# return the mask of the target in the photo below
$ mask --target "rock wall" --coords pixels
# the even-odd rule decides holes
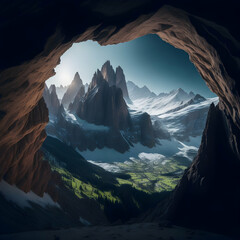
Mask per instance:
[[[212,104],[210,107],[205,129],[202,137],[202,141],[197,155],[189,169],[186,170],[182,178],[178,184],[173,194],[167,210],[167,218],[179,224],[195,227],[199,226],[213,230],[230,231],[237,225],[239,226],[240,206],[240,193],[239,189],[240,181],[240,177],[239,173],[240,163],[237,155],[232,147],[231,134],[231,120],[226,117],[219,107]]]
[[[59,62],[60,57],[73,43],[92,39],[104,45],[125,42],[150,33],[157,34],[164,40],[176,47],[186,51],[211,90],[219,96],[222,113],[228,118],[229,142],[234,156],[239,160],[240,99],[239,72],[239,58],[240,54],[239,37],[239,31],[235,24],[239,22],[239,16],[236,5],[237,1],[220,2],[216,5],[208,1],[157,1],[153,0],[129,1],[123,0],[116,2],[106,0],[96,1],[57,1],[53,0],[45,1],[21,1],[13,0],[10,4],[5,1],[0,3],[1,23],[0,29],[1,33],[0,48],[1,54],[0,67],[0,177],[13,184],[14,183],[26,191],[32,189],[40,195],[49,188],[47,182],[52,178],[49,166],[41,160],[38,151],[45,137],[44,128],[47,122],[47,111],[42,99],[42,95],[45,81],[54,74],[54,69]],[[189,176],[186,181],[191,181],[192,175]]]

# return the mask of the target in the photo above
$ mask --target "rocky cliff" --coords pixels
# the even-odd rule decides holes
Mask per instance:
[[[140,126],[141,136],[140,140],[142,144],[151,148],[152,147],[155,145],[155,141],[154,132],[151,120],[150,115],[146,113],[143,113],[140,117]]]
[[[110,87],[116,85],[116,75],[114,70],[111,64],[110,65],[110,61],[106,61],[103,65],[101,69],[101,72],[103,77],[108,83]]]
[[[84,97],[85,93],[85,87],[86,86],[82,85],[76,95],[73,102],[70,103],[68,108],[69,110],[70,111],[75,113],[78,107],[80,101],[82,101]]]
[[[63,96],[61,103],[66,108],[68,108],[69,104],[73,102],[75,97],[77,94],[79,90],[83,85],[83,83],[80,77],[78,72],[77,71],[74,77],[74,78],[71,83],[68,87],[67,90]]]
[[[110,62],[111,61],[106,61],[103,65],[101,69],[101,70],[103,77],[108,83],[110,87],[112,86],[116,86],[116,87],[121,89],[123,94],[124,99],[128,102],[132,102],[131,101],[129,97],[126,81],[125,76],[123,70],[120,66],[117,67],[115,72]]]
[[[126,129],[131,127],[131,121],[127,106],[125,102],[123,97],[122,90],[114,85],[110,86],[106,80],[103,77],[102,73],[98,70],[94,75],[89,87],[88,91],[84,97],[83,101],[80,101],[76,113],[80,118],[94,124],[107,126],[112,127],[116,129]]]
[[[127,82],[127,86],[129,93],[129,95],[132,101],[133,100],[144,98],[151,97],[156,97],[156,94],[152,92],[145,86],[141,88],[139,87],[131,81],[129,81]]]
[[[60,107],[60,103],[56,92],[56,88],[55,85],[51,85],[49,89],[48,89],[46,85],[45,86],[43,94],[43,97],[48,109],[50,115],[54,115],[56,116],[58,112]]]
[[[239,163],[237,153],[234,153],[232,146],[231,133],[229,130],[231,123],[228,118],[225,117],[223,112],[217,107],[212,104],[209,110],[206,126],[202,137],[202,141],[197,156],[189,169],[185,171],[184,175],[177,186],[175,190],[167,210],[167,216],[176,223],[196,227],[196,226],[211,229],[225,231],[239,224],[239,216],[240,208],[239,204],[240,198],[240,194],[238,187],[240,183],[239,168]]]

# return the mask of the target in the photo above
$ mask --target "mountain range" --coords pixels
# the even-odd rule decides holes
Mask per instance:
[[[45,86],[43,95],[49,111],[49,122],[46,128],[47,138],[42,147],[43,157],[50,162],[52,169],[61,175],[61,194],[59,203],[64,206],[66,201],[71,201],[73,207],[62,210],[74,216],[81,216],[80,221],[82,225],[94,224],[99,221],[103,223],[119,221],[123,222],[144,213],[154,206],[162,199],[168,196],[169,191],[173,190],[186,169],[196,155],[200,142],[210,104],[219,102],[217,98],[207,99],[200,95],[192,92],[187,93],[180,88],[167,93],[156,94],[150,91],[147,86],[141,87],[130,81],[126,82],[125,76],[121,66],[114,70],[108,60],[100,70],[96,70],[89,85],[84,84],[77,72],[71,84],[61,92],[62,100],[59,96],[59,89],[52,84],[49,88]],[[64,219],[67,221],[76,223],[76,219]],[[36,208],[33,215],[40,216]],[[75,210],[75,204],[85,207],[79,207]]]
[[[175,156],[177,159],[180,156],[188,160],[192,160],[197,151],[206,119],[209,106],[212,102],[217,103],[218,98],[207,99],[200,95],[192,92],[187,93],[181,88],[172,91],[168,93],[163,93],[157,94],[149,90],[147,86],[140,87],[131,81],[126,81],[123,69],[119,66],[114,70],[109,61],[103,64],[102,68],[94,73],[92,80],[89,85],[84,85],[78,73],[76,73],[72,82],[68,87],[61,101],[57,94],[56,86],[45,87],[44,96],[49,111],[50,121],[46,129],[48,135],[55,137],[78,150],[85,158],[97,161],[103,161],[101,155],[105,157],[105,162],[112,162],[110,152],[113,151],[123,154],[130,151],[135,157],[142,152],[143,148],[147,147],[157,154],[162,153],[163,149],[166,157]],[[95,157],[93,153],[97,149],[100,151]],[[139,142],[141,147],[135,148]],[[181,146],[187,146],[182,149]]]

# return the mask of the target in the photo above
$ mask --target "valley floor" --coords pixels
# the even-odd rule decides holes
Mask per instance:
[[[139,224],[134,224],[111,226],[94,226],[90,227],[74,228],[51,231],[50,230],[44,231],[26,232],[14,234],[6,235],[0,235],[0,240],[41,240],[78,240],[82,239],[95,240],[157,240],[183,240],[187,239],[198,240],[231,240],[231,238],[224,236],[197,230],[195,230],[173,226],[174,227],[161,227],[156,223],[137,223]]]

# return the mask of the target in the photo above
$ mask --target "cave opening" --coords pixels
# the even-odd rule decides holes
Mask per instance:
[[[30,38],[24,34],[19,34],[19,42],[21,47],[14,48],[14,53],[7,48],[2,51],[6,57],[1,69],[0,108],[0,123],[1,131],[0,160],[1,164],[0,177],[25,192],[33,192],[37,197],[41,198],[48,194],[59,204],[68,215],[50,210],[46,213],[29,211],[27,223],[23,225],[20,217],[14,213],[22,213],[22,209],[14,208],[8,203],[1,204],[8,216],[1,215],[2,232],[6,233],[26,230],[73,226],[79,225],[79,220],[84,225],[91,223],[99,224],[106,220],[93,201],[85,201],[79,196],[80,204],[62,183],[58,176],[43,159],[39,151],[45,138],[44,128],[48,121],[45,105],[42,96],[45,81],[53,75],[53,70],[58,63],[60,56],[75,42],[80,42],[92,39],[103,45],[115,44],[132,40],[150,33],[156,34],[170,44],[187,52],[190,58],[211,90],[219,96],[219,105],[213,108],[204,132],[203,139],[197,159],[184,174],[168,204],[167,217],[177,223],[198,228],[207,227],[211,230],[220,232],[224,229],[228,230],[232,227],[239,226],[239,201],[240,197],[238,186],[240,181],[239,176],[239,87],[237,83],[239,45],[235,35],[231,35],[227,28],[234,30],[229,24],[232,19],[225,23],[219,22],[218,15],[209,17],[208,13],[203,14],[195,9],[187,8],[179,3],[180,8],[165,5],[155,9],[141,9],[142,5],[136,12],[128,8],[110,14],[103,8],[86,8],[90,15],[82,14],[86,19],[72,17],[63,19],[64,14],[55,17],[54,22],[49,14],[45,15],[47,23],[39,24],[39,20],[45,11],[43,7],[40,18],[35,10],[36,15],[29,25],[24,14],[29,14],[28,10],[21,15],[18,24],[26,26],[25,32],[30,34],[33,29],[35,34]],[[87,185],[81,186],[81,182],[77,180],[72,184],[75,177],[67,172],[62,172],[69,184],[87,189],[94,195],[94,189]],[[1,27],[9,40],[14,39],[8,32],[15,20],[10,23],[6,20]],[[162,213],[157,207],[149,216],[154,215],[158,220]],[[35,216],[46,224],[32,225]],[[58,156],[62,158],[69,149],[58,145],[63,150]],[[35,26],[44,27],[50,31],[36,31]],[[96,183],[101,182],[98,173],[92,178],[97,179]],[[118,202],[118,199],[108,195],[112,201]],[[96,172],[100,171],[98,167],[93,167]],[[104,177],[111,182],[113,178]],[[83,160],[82,165],[89,165]],[[81,21],[87,24],[78,25]],[[35,43],[29,45],[29,40]],[[53,150],[55,145],[50,143]],[[74,127],[71,132],[76,133]],[[119,208],[123,212],[128,210]],[[224,187],[224,195],[221,194]],[[73,169],[77,166],[72,164]],[[96,10],[98,13],[95,19]]]
[[[211,103],[218,104],[218,98],[210,91],[185,52],[175,48],[161,40],[158,35],[147,35],[132,41],[115,45],[101,46],[97,42],[90,41],[74,44],[61,58],[61,63],[57,66],[55,76],[47,80],[44,91],[43,96],[49,112],[49,122],[46,128],[47,137],[42,147],[44,158],[50,162],[52,169],[60,173],[64,183],[78,198],[90,199],[101,205],[109,221],[126,221],[133,217],[138,217],[161,201],[172,192],[182,176],[185,169],[189,167],[197,154],[208,113]],[[129,197],[124,199],[125,190],[129,192]],[[108,178],[112,178],[112,187]],[[96,173],[95,166],[100,167]],[[129,211],[122,211],[125,207]]]

